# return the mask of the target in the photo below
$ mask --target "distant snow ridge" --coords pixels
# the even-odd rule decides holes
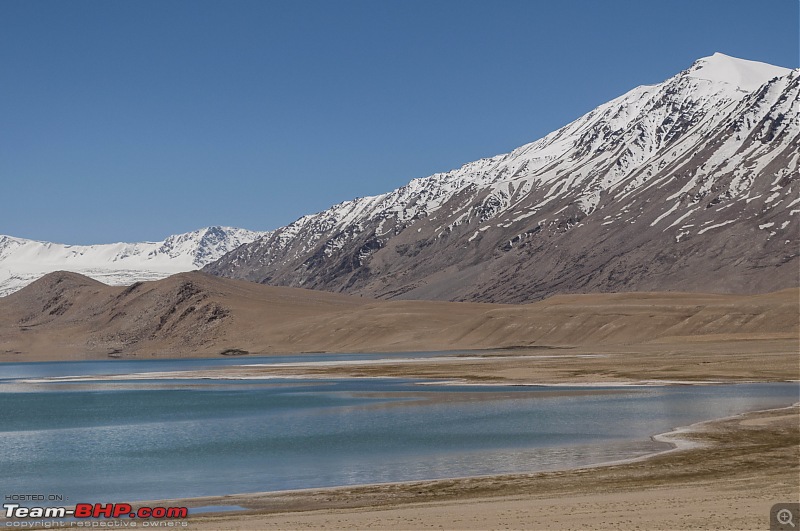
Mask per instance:
[[[697,60],[691,67],[658,84],[637,87],[538,140],[501,155],[472,162],[454,170],[415,180],[389,193],[344,202],[316,214],[309,215],[227,255],[204,268],[211,273],[265,283],[339,291],[383,297],[520,302],[559,292],[625,289],[664,289],[751,290],[776,289],[790,280],[789,272],[796,262],[798,157],[800,134],[798,81],[800,71],[717,54]],[[665,255],[654,263],[653,253]]]
[[[77,272],[111,285],[126,285],[137,281],[156,280],[176,273],[198,269],[242,245],[270,234],[237,228],[215,226],[169,237],[159,242],[121,243],[94,245],[69,245],[31,240],[0,235],[0,296],[8,295],[48,273],[59,270]]]

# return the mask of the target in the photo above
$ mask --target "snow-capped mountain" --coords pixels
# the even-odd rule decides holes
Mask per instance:
[[[455,170],[415,180],[390,193],[348,201],[300,219],[226,255],[204,269],[210,273],[267,283],[390,297],[513,302],[530,300],[560,292],[640,290],[762,291],[797,285],[800,133],[799,88],[800,72],[716,53],[659,84],[637,87],[543,138],[505,154],[473,162]]]
[[[175,273],[198,269],[240,246],[268,233],[228,227],[208,227],[188,233],[170,236],[161,242],[121,243],[94,245],[69,245],[24,239],[0,235],[0,296],[6,295],[21,288],[47,273],[59,270],[78,272],[110,285],[124,285],[139,281],[160,279]]]

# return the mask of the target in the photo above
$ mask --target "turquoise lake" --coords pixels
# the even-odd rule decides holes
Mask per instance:
[[[387,354],[364,355],[130,362],[118,361],[0,364],[0,494],[37,493],[65,495],[67,503],[145,500],[547,470],[573,467],[638,456],[666,448],[650,436],[692,423],[758,409],[787,406],[800,400],[798,383],[652,387],[617,387],[471,386],[386,378],[217,380],[155,379],[112,381],[24,383],[20,379],[56,376],[187,370],[225,365],[298,361],[386,358]]]

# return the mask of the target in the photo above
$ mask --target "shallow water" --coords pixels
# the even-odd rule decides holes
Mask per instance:
[[[353,353],[331,354],[307,354],[256,356],[249,355],[213,358],[139,360],[97,360],[75,361],[39,362],[0,363],[0,384],[7,380],[23,378],[88,375],[107,375],[156,372],[198,370],[240,365],[288,363],[323,361],[346,361],[394,358],[419,358],[441,356],[442,352],[404,352],[402,353]],[[454,351],[447,354],[454,355],[470,351]]]
[[[21,384],[4,372],[0,387],[0,495],[15,493],[63,494],[69,503],[172,498],[567,468],[646,454],[665,447],[651,441],[650,436],[695,422],[756,409],[785,406],[799,400],[797,383],[615,388],[419,385],[413,380],[379,379],[162,380]],[[82,362],[56,374],[106,374],[108,362]],[[198,360],[172,361],[168,370],[196,369]],[[43,376],[28,368],[18,377]],[[131,371],[148,372],[141,364]]]

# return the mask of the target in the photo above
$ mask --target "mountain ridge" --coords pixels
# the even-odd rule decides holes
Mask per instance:
[[[340,203],[325,211],[305,216],[206,265],[204,272],[269,284],[301,287],[378,297],[513,302],[536,300],[557,293],[633,290],[705,290],[737,292],[770,291],[797,285],[797,181],[800,122],[796,105],[800,72],[719,54],[697,60],[692,66],[661,83],[639,86],[542,138],[507,153],[474,161],[454,170],[414,180],[391,192]]]

